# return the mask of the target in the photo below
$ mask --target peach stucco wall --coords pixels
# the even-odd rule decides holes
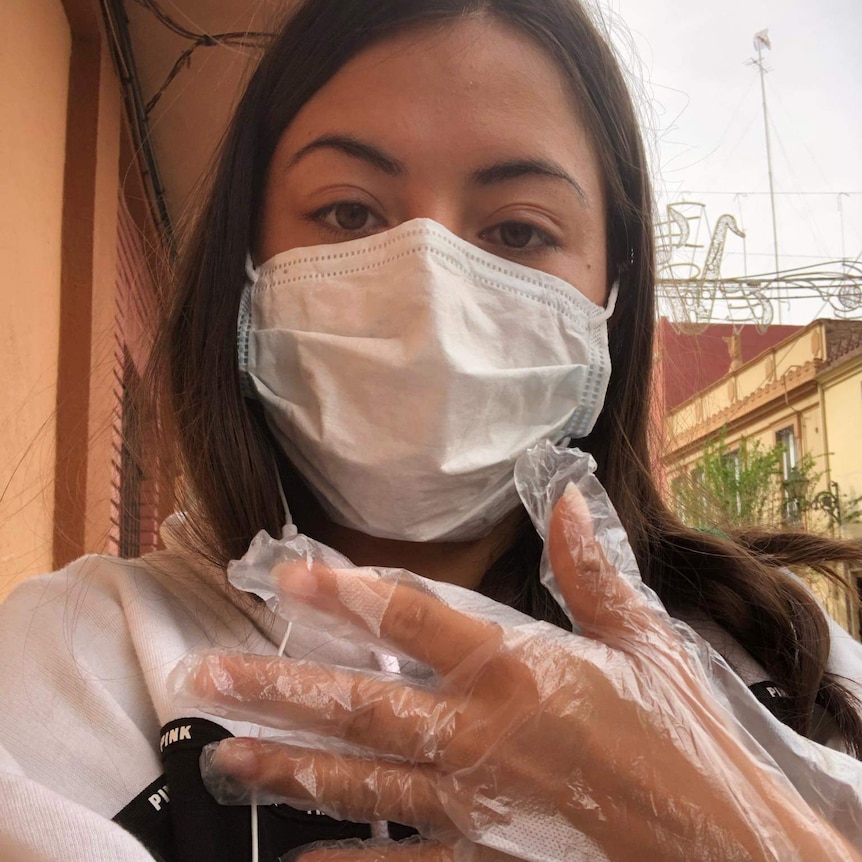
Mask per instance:
[[[71,42],[69,26],[60,0],[4,0],[0,5],[0,208],[0,308],[0,476],[0,595],[20,576],[50,569],[52,560],[53,486],[55,459],[55,419],[60,312],[61,248],[67,104]]]

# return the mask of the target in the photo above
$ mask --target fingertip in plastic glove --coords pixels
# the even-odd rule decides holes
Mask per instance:
[[[281,862],[453,862],[456,850],[434,841],[426,841],[419,838],[412,838],[397,842],[375,839],[364,841],[353,839],[330,842],[317,842],[297,849],[282,857]],[[471,857],[478,862],[518,862],[516,858],[483,848],[481,852],[481,860],[476,856]]]
[[[725,665],[689,628],[670,619],[653,593],[642,584],[625,534],[594,472],[591,457],[546,445],[531,450],[515,468],[519,492],[546,544],[541,579],[575,621],[577,635],[535,620],[475,593],[399,571],[359,568],[304,536],[257,537],[245,558],[230,567],[233,584],[262,594],[284,618],[344,640],[346,656],[359,644],[402,658],[401,675],[298,659],[208,653],[188,658],[174,675],[177,695],[185,704],[290,733],[279,740],[226,740],[204,754],[202,770],[210,791],[223,802],[280,801],[357,821],[389,820],[415,826],[457,860],[630,860],[771,860],[848,859],[861,833],[857,761],[820,757],[820,747],[778,727]],[[744,715],[774,746],[768,753],[733,713]],[[797,767],[798,788],[784,774]]]

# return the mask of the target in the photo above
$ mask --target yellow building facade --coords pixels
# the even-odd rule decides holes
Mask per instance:
[[[662,456],[669,494],[680,481],[692,481],[708,443],[723,435],[727,452],[734,453],[743,438],[750,443],[758,440],[766,450],[782,443],[785,450],[783,479],[792,479],[792,469],[809,455],[820,478],[818,486],[806,492],[811,499],[820,493],[820,508],[800,514],[804,527],[850,538],[862,538],[862,524],[849,522],[834,502],[862,497],[862,321],[818,320],[729,372],[670,411],[663,418],[665,447]],[[860,637],[860,615],[857,607],[836,589],[823,582],[813,582],[833,617],[856,637]],[[862,571],[844,573],[858,586],[862,581]]]

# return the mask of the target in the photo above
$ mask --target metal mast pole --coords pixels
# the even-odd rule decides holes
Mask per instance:
[[[762,56],[763,46],[771,50],[771,44],[768,34],[768,29],[757,33],[754,38],[754,44],[757,51],[757,59],[754,63],[758,66],[760,78],[765,135],[773,234],[775,272],[777,277],[780,270],[777,223],[771,141],[765,83],[765,68]],[[778,323],[782,324],[782,297],[780,287],[778,293]]]
[[[843,192],[838,194],[837,199],[840,223],[841,243],[841,253],[842,267],[846,268],[845,232],[843,204],[842,199],[844,196],[849,197],[848,193]]]

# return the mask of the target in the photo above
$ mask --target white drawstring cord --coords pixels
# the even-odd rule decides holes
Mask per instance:
[[[252,790],[251,799],[251,810],[250,814],[251,826],[251,862],[259,862],[259,826],[257,796],[256,790]],[[276,655],[279,657],[283,656],[291,633],[293,622],[289,621],[282,640]],[[260,737],[260,727],[258,727],[255,736]]]

